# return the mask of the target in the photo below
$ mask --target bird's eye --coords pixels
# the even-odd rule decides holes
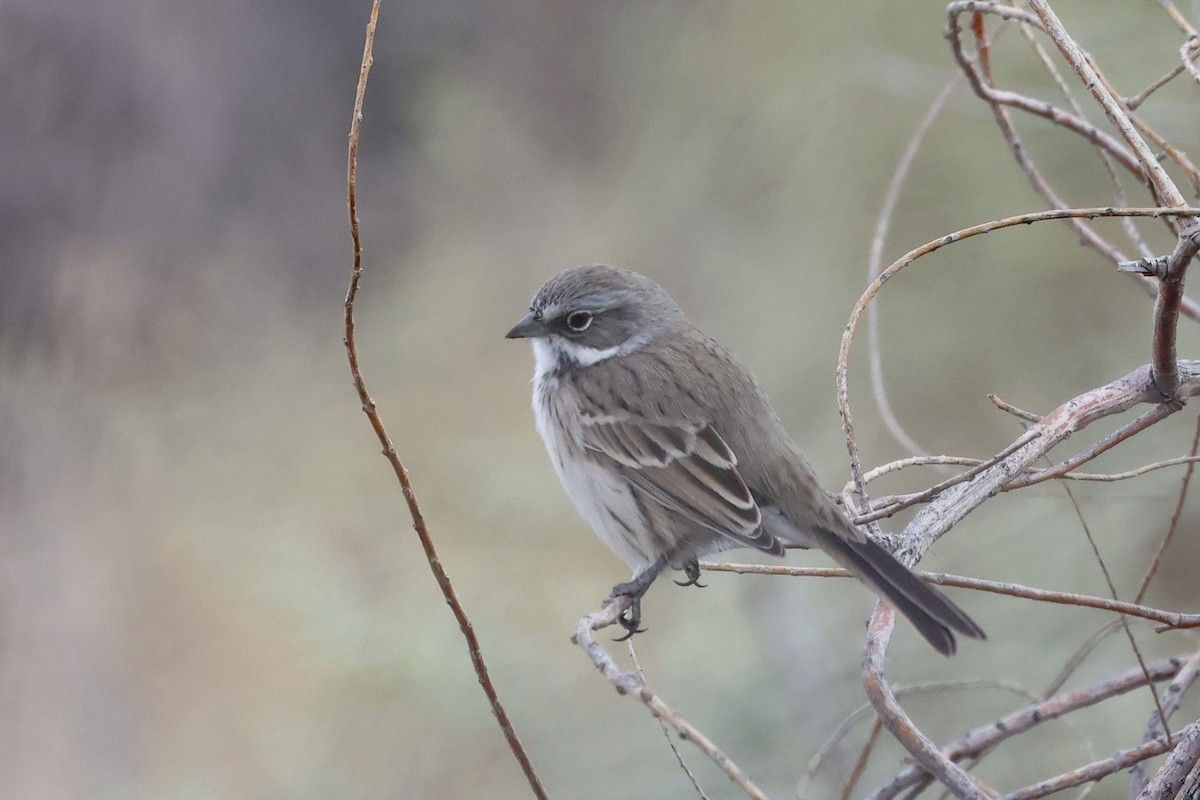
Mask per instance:
[[[588,311],[574,311],[567,315],[565,322],[568,328],[577,333],[581,333],[587,330],[593,322],[593,314]]]

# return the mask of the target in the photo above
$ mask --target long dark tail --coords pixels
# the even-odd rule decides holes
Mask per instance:
[[[822,548],[899,610],[934,648],[946,656],[953,655],[956,649],[955,631],[972,638],[986,639],[983,630],[939,590],[921,579],[875,541],[865,537],[862,541],[848,540],[821,529]]]

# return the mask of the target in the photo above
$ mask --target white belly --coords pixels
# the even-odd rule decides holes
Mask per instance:
[[[559,391],[557,380],[550,375],[546,364],[552,355],[539,352],[540,346],[549,348],[541,339],[533,342],[538,365],[534,381],[533,406],[537,429],[545,445],[553,466],[565,490],[579,513],[608,547],[634,571],[651,564],[657,556],[644,519],[628,483],[617,473],[596,462],[583,448],[578,424],[571,424],[578,416],[569,395]]]

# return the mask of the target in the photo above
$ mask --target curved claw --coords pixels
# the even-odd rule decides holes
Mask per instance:
[[[673,581],[680,587],[694,586],[705,589],[706,585],[699,582],[700,574],[700,569],[698,564],[695,560],[685,563],[683,570],[686,577],[686,581]]]
[[[617,619],[618,624],[627,631],[624,636],[614,639],[617,643],[629,640],[636,634],[644,632],[646,629],[640,627],[641,616],[640,609],[640,597],[633,597],[631,605],[629,609]]]
[[[609,596],[610,601],[622,595],[630,597],[631,602],[628,610],[618,618],[617,622],[625,629],[626,635],[615,641],[626,641],[635,634],[645,632],[640,626],[641,619],[640,600],[659,573],[669,564],[666,556],[660,556],[655,562],[640,571],[629,581],[615,585]],[[698,565],[695,569],[698,576]]]

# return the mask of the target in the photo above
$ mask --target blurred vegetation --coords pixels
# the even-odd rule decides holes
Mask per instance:
[[[52,4],[11,0],[0,7],[0,209],[0,708],[0,796],[19,798],[520,798],[527,790],[494,724],[349,382],[340,333],[350,250],[345,215],[345,139],[369,3],[261,2]],[[751,363],[830,489],[846,480],[845,453],[833,395],[834,356],[849,308],[864,286],[869,238],[895,163],[934,95],[954,73],[940,4],[868,3],[755,5],[667,0],[633,3],[410,1],[384,4],[359,162],[367,273],[358,315],[364,368],[516,726],[553,798],[682,797],[690,791],[646,710],[613,694],[566,638],[624,572],[571,511],[535,436],[528,404],[529,353],[501,337],[545,277],[570,264],[600,260],[631,267],[663,281],[696,321]],[[883,350],[890,398],[914,436],[933,452],[987,456],[1020,430],[985,397],[987,392],[1038,412],[1148,361],[1150,299],[1057,226],[1003,232],[942,251],[891,283],[882,296]],[[654,587],[638,652],[656,688],[772,792],[786,797],[821,740],[862,698],[857,669],[869,594],[851,583],[711,575],[705,591]],[[1039,208],[982,106],[960,90],[935,128],[901,200],[887,256],[968,224]],[[924,562],[930,568],[1104,595],[1100,574],[1061,487],[1045,486],[994,500],[945,538]],[[892,649],[892,679],[1005,678],[1039,691],[1105,616],[956,592],[991,637],[945,662],[904,628]],[[1177,34],[1145,4],[1095,0],[1056,4],[1066,23],[1129,94],[1164,72],[1177,60]],[[1075,491],[1124,593],[1131,595],[1168,518],[1180,470],[1121,485],[1080,485]],[[1072,203],[1111,203],[1093,153],[1057,129],[1025,121],[1027,142]],[[998,786],[1049,774],[1056,749],[1087,760],[1077,733],[1061,726],[990,758],[980,774]],[[950,737],[1018,702],[995,691],[912,700],[915,715]],[[1100,754],[1134,744],[1151,706],[1144,691],[1079,717]],[[1195,502],[1149,601],[1169,609],[1195,602]],[[1102,460],[1113,471],[1184,453],[1195,421],[1182,413]],[[1146,113],[1180,149],[1197,151],[1195,87],[1179,81],[1153,100]],[[864,459],[874,465],[904,454],[875,420],[861,343],[851,372]],[[1049,95],[1040,71],[1014,36],[996,56],[1004,78]],[[1126,643],[1113,637],[1076,680],[1107,676],[1132,662]],[[725,777],[683,748],[712,797],[729,796]],[[822,797],[845,774],[853,747],[841,748],[814,790]],[[1150,658],[1185,645],[1134,626]],[[887,778],[902,754],[886,745],[863,785]],[[1196,356],[1196,325],[1184,323],[1180,355]],[[882,488],[922,486],[927,476],[904,475]]]

